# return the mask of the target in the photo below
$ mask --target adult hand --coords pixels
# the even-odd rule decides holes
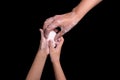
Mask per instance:
[[[79,19],[76,14],[75,12],[70,12],[65,14],[59,15],[58,15],[48,18],[45,22],[43,28],[45,32],[45,37],[47,38],[50,31],[53,30],[54,30],[58,27],[61,29],[57,34],[55,37],[55,41],[56,40],[69,31],[78,23]]]

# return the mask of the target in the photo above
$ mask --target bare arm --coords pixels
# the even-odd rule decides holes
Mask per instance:
[[[55,40],[56,40],[63,35],[71,30],[81,19],[85,16],[88,11],[89,11],[99,3],[103,0],[82,0],[75,8],[74,7],[72,11],[64,14],[58,15],[56,15],[47,19],[45,22],[43,27],[45,32],[45,37],[47,37],[50,31],[56,29],[58,27],[62,28],[61,29],[61,31],[56,35]]]
[[[66,78],[63,71],[61,66],[60,61],[56,62],[53,62],[53,69],[54,67],[55,76],[56,80],[66,80]]]
[[[26,78],[26,80],[40,80],[42,73],[45,63],[47,56],[49,52],[47,42],[47,41],[44,37],[42,29],[41,31],[41,42],[40,47],[37,53],[32,65]]]
[[[75,13],[79,19],[79,20],[83,19],[81,18],[84,17],[84,15],[94,7],[103,0],[82,0],[74,9],[73,7],[73,12],[75,12]]]
[[[42,51],[38,52],[35,58],[30,70],[27,76],[26,80],[40,80],[41,76],[44,66],[47,56],[47,55],[44,54],[44,52],[40,52]]]
[[[62,37],[61,37],[57,46],[58,47],[53,48],[55,47],[53,46],[51,41],[50,46],[50,56],[53,67],[55,75],[56,80],[66,80],[66,78],[62,69],[60,62],[60,57],[61,49],[63,42],[64,41]]]

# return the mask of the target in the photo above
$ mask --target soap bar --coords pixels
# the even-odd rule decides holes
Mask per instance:
[[[55,31],[51,31],[48,36],[48,37],[47,41],[51,40],[53,42],[54,48],[56,44],[56,42],[54,41],[55,35],[56,37],[56,32]]]

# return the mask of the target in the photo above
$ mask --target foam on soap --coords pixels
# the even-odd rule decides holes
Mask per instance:
[[[56,32],[55,31],[51,31],[48,36],[48,40],[47,38],[48,42],[50,40],[53,42],[54,48],[56,44],[54,40],[54,39],[56,35]]]

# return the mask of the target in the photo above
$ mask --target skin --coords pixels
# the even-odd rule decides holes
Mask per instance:
[[[37,53],[32,65],[30,69],[26,78],[26,80],[40,80],[42,73],[45,63],[46,60],[49,52],[49,49],[47,40],[44,36],[43,30],[39,30],[41,31],[41,37],[40,46]]]
[[[55,71],[55,76],[56,80],[66,80],[65,76],[62,69],[59,59],[60,59],[60,53],[62,45],[64,40],[63,37],[59,38],[56,43],[57,45],[55,48],[52,41],[46,41],[48,40],[44,37],[44,33],[42,29],[40,29],[41,35],[40,47],[39,48],[35,58],[31,67],[27,75],[26,80],[40,80],[41,78],[41,77],[45,63],[46,60],[48,55],[50,55],[51,60],[53,65],[54,73]]]
[[[81,1],[75,8],[74,7],[72,11],[64,14],[58,15],[56,15],[47,19],[46,20],[44,23],[44,24],[43,28],[45,33],[45,37],[47,38],[50,31],[53,30],[54,30],[58,27],[62,28],[61,29],[61,31],[59,31],[55,38],[55,40],[56,40],[63,35],[68,32],[82,19],[87,13],[88,12],[99,3],[103,0],[81,0]]]
[[[55,75],[56,80],[66,80],[66,78],[62,69],[60,62],[60,58],[61,48],[63,44],[64,40],[62,37],[60,39],[59,37],[58,44],[60,44],[56,46],[58,47],[53,47],[55,46],[51,43],[53,42],[50,42],[50,54],[51,62],[52,62]]]

